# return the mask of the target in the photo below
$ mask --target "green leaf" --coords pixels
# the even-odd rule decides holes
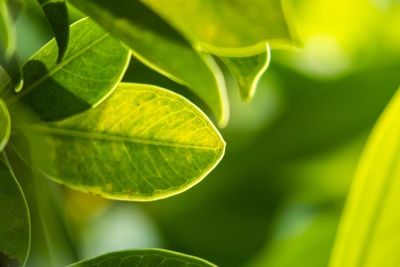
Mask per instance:
[[[15,91],[19,91],[23,85],[22,70],[18,59],[15,53],[16,39],[15,27],[14,27],[13,23],[16,19],[21,8],[17,2],[9,2],[5,0],[0,0],[0,65],[7,73],[11,80],[11,84],[14,88]],[[5,86],[0,84],[0,91],[4,90]]]
[[[55,120],[62,119],[81,112],[95,106],[109,95],[122,78],[130,58],[130,53],[120,42],[89,19],[82,19],[71,26],[70,44],[63,61],[57,65],[57,45],[54,39],[47,44],[26,63],[23,68],[25,85],[21,92],[8,97],[8,102],[14,102],[20,100],[39,114],[45,120]]]
[[[369,138],[361,158],[352,184],[341,220],[330,262],[330,267],[400,266],[400,256],[398,252],[400,236],[396,230],[400,219],[400,124],[400,89],[380,117]]]
[[[61,61],[67,49],[69,40],[69,21],[68,10],[65,1],[61,0],[38,0],[39,3],[53,31],[58,47],[58,58],[57,62]]]
[[[177,267],[208,267],[206,266],[217,267],[213,264],[200,258],[176,252],[160,249],[139,249],[135,250],[130,250],[114,252],[102,255],[92,259],[82,261],[68,266],[69,267],[81,267],[92,266],[105,267],[109,266],[132,267],[138,266],[145,267],[150,267],[154,266],[163,267],[168,267],[172,266]]]
[[[225,82],[221,71],[211,56],[196,51],[172,28],[164,21],[144,5],[137,1],[121,0],[117,1],[101,0],[70,0],[71,3],[95,20],[105,28],[117,36],[129,46],[133,51],[134,56],[153,69],[175,81],[188,87],[210,107],[214,114],[220,126],[225,126],[229,118],[229,105],[226,93]]]
[[[0,160],[0,241],[0,266],[23,266],[25,263],[28,255],[30,243],[30,224],[29,213],[26,201],[22,191],[17,181],[4,163]]]
[[[54,180],[76,189],[97,194],[108,198],[143,201],[159,199],[180,193],[202,180],[220,161],[224,153],[225,144],[217,130],[201,111],[181,96],[161,88],[148,85],[121,83],[110,97],[99,106],[86,112],[59,122],[43,124],[17,126],[30,137],[33,151],[35,155],[33,164],[43,173]],[[15,146],[23,155],[23,148],[16,142]]]
[[[268,67],[270,60],[270,48],[266,42],[266,51],[258,55],[253,56],[249,57],[219,57],[228,68],[236,79],[238,83],[239,88],[241,97],[243,101],[247,102],[251,100],[255,93],[259,80]]]
[[[220,56],[249,56],[258,54],[265,51],[265,42],[267,42],[273,47],[279,47],[283,45],[292,45],[298,42],[290,28],[285,15],[287,11],[288,7],[284,1],[280,0],[237,0],[233,2],[228,0],[217,1],[213,0],[139,0],[151,8],[178,30],[200,50]]]
[[[14,52],[15,51],[16,41],[16,37],[15,28],[13,24],[13,18],[11,13],[7,4],[7,0],[0,0],[0,53],[4,53],[4,58],[9,59]]]
[[[15,53],[8,59],[3,56],[0,51],[0,64],[4,69],[7,73],[10,80],[3,85],[0,85],[0,91],[3,95],[8,93],[8,90],[11,85],[12,87],[15,92],[19,92],[22,88],[24,83],[23,81],[23,77],[21,65],[19,60]]]
[[[1,101],[0,99],[0,151],[2,151],[8,142],[9,136],[10,138],[11,125],[11,121],[9,113],[7,107],[2,99]]]

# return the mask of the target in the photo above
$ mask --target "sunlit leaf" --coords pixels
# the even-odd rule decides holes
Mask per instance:
[[[0,160],[0,241],[0,266],[23,266],[26,260],[29,251],[30,237],[30,224],[28,208],[22,191],[18,183],[5,164]]]
[[[400,92],[399,90],[380,117],[371,134],[360,160],[341,220],[329,267],[337,267],[400,266],[400,255],[398,251],[400,244],[400,236],[397,230],[400,220],[400,213],[399,209],[400,197]]]
[[[53,31],[58,47],[58,62],[61,61],[66,51],[68,46],[69,36],[69,19],[67,6],[65,1],[61,0],[38,0],[39,3]]]
[[[223,156],[225,144],[218,132],[205,115],[192,104],[182,97],[169,91],[153,86],[127,83],[119,85],[113,94],[99,106],[76,116],[56,123],[16,126],[30,136],[35,155],[33,164],[43,173],[52,179],[76,189],[101,195],[108,198],[134,200],[152,200],[162,198],[182,192],[200,181],[213,169]],[[23,149],[16,141],[14,145],[23,153]]]
[[[221,59],[235,77],[237,81],[239,88],[241,97],[243,101],[247,102],[251,100],[254,95],[260,78],[267,68],[269,64],[270,60],[270,50],[268,44],[266,44],[266,51],[258,55],[253,56],[249,57],[221,57]]]
[[[121,79],[129,62],[130,52],[120,44],[120,42],[89,19],[83,19],[71,26],[70,44],[63,61],[57,65],[57,45],[54,39],[47,44],[26,63],[23,69],[25,82],[24,87],[20,93],[9,97],[8,102],[20,100],[34,110],[45,120],[58,120],[79,113],[96,105],[109,95]]]
[[[85,267],[89,266],[108,267],[106,266],[134,267],[138,266],[145,267],[150,267],[154,266],[163,267],[167,267],[171,266],[178,267],[198,267],[217,266],[207,261],[193,256],[162,249],[140,249],[136,250],[130,250],[114,252],[102,255],[92,259],[82,261],[68,266],[69,267]]]
[[[218,123],[222,126],[226,125],[229,117],[229,109],[224,80],[223,75],[211,56],[196,51],[172,28],[164,21],[144,5],[137,1],[123,0],[116,1],[102,0],[70,0],[70,2],[91,17],[108,30],[120,38],[131,48],[134,55],[145,64],[164,75],[175,81],[188,87],[206,103],[211,109],[216,117]]]
[[[198,48],[210,53],[221,56],[249,56],[258,54],[265,51],[265,42],[267,41],[273,47],[293,44],[297,42],[296,37],[292,34],[285,15],[288,7],[284,1],[278,0],[235,0],[237,1],[223,0],[218,1],[212,0],[139,0],[151,8],[177,29]]]
[[[7,143],[10,136],[11,124],[11,122],[8,110],[3,100],[0,100],[0,151],[2,151]]]

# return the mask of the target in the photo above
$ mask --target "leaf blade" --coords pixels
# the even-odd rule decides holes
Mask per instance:
[[[71,27],[71,35],[70,46],[65,55],[65,59],[57,65],[57,46],[54,39],[48,43],[25,64],[23,69],[25,84],[20,94],[13,94],[7,97],[7,101],[11,103],[21,101],[41,116],[45,120],[59,120],[84,111],[98,104],[108,96],[120,81],[128,65],[130,57],[130,51],[121,45],[119,41],[102,30],[97,24],[86,18],[74,23]]]
[[[194,46],[200,50],[219,56],[250,56],[265,52],[265,42],[270,43],[272,47],[280,47],[283,45],[292,45],[298,43],[297,37],[293,32],[291,25],[287,22],[286,15],[288,11],[288,4],[280,0],[256,0],[250,1],[242,0],[233,2],[229,1],[198,0],[189,2],[182,0],[139,0],[148,6],[181,32]]]
[[[38,136],[31,144],[38,145],[34,166],[48,177],[78,190],[95,193],[108,198],[141,201],[155,200],[177,194],[188,189],[202,180],[218,163],[224,154],[225,144],[217,130],[203,113],[187,100],[177,94],[154,86],[122,83],[108,99],[96,108],[60,122],[44,124],[18,126],[23,132]],[[18,143],[14,145],[21,150]]]
[[[122,267],[127,266],[158,266],[160,267],[173,266],[208,267],[215,267],[216,265],[200,258],[176,252],[160,249],[138,249],[136,250],[131,250],[114,252],[102,255],[94,258],[69,265],[68,267],[77,267],[94,266],[94,265],[103,267],[108,266],[115,266],[117,265]]]
[[[398,188],[400,181],[399,157],[400,153],[400,131],[398,114],[400,113],[400,95],[398,91],[380,117],[369,138],[357,168],[341,220],[331,257],[329,266],[397,266],[400,262],[400,256],[393,257],[398,253],[390,253],[398,249],[398,235],[393,235],[392,228],[400,219],[397,212],[399,196]]]
[[[134,56],[151,68],[174,81],[179,83],[189,88],[205,102],[211,108],[220,126],[225,126],[229,118],[229,105],[223,76],[218,66],[209,55],[195,51],[185,39],[158,16],[144,5],[137,1],[123,1],[111,2],[106,0],[96,1],[71,0],[70,2],[75,6],[95,20],[105,28],[117,36],[131,48]]]
[[[52,29],[58,46],[58,56],[57,63],[61,62],[67,50],[69,39],[69,18],[67,6],[65,1],[59,0],[38,0],[38,1]]]
[[[10,136],[11,130],[11,121],[9,113],[7,107],[4,102],[4,101],[0,99],[0,152],[2,151],[7,144]]]
[[[28,207],[24,196],[20,186],[15,178],[4,163],[0,160],[0,173],[1,177],[0,182],[0,214],[2,218],[0,221],[0,241],[0,262],[6,266],[16,263],[22,266],[25,264],[29,252],[30,242],[30,221]]]
[[[249,57],[219,57],[231,72],[236,79],[239,87],[241,97],[244,102],[248,102],[251,100],[255,93],[259,80],[264,73],[268,67],[270,62],[270,49],[268,44],[266,42],[266,51],[258,55],[253,56]]]

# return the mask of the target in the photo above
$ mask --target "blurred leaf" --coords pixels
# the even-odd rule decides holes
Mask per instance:
[[[130,250],[114,252],[102,255],[92,259],[82,261],[68,266],[69,267],[80,267],[93,266],[104,267],[108,266],[133,267],[137,266],[148,267],[156,266],[161,267],[171,267],[169,266],[182,267],[186,266],[188,267],[217,266],[207,261],[193,256],[162,249],[141,249],[137,250]]]
[[[193,105],[181,96],[155,86],[135,84],[120,84],[115,92],[103,103],[96,108],[81,114],[56,123],[29,125],[20,125],[21,132],[28,133],[33,140],[31,145],[37,145],[34,162],[39,170],[54,180],[79,190],[95,193],[108,198],[145,201],[163,198],[182,192],[200,181],[213,169],[223,156],[225,144],[218,132],[205,115]],[[16,146],[23,150],[16,142]]]
[[[9,2],[5,0],[0,0],[0,65],[7,73],[11,80],[11,84],[14,88],[15,91],[19,91],[23,85],[22,70],[18,59],[15,53],[16,37],[15,28],[13,24],[17,17],[19,12],[19,7],[18,3],[13,1]],[[3,85],[0,84],[0,91],[5,89],[7,84]]]
[[[39,3],[53,31],[58,47],[58,57],[57,62],[61,62],[61,61],[64,56],[68,46],[69,38],[69,19],[67,6],[65,1],[61,0],[38,0]]]
[[[0,266],[24,266],[29,252],[30,242],[30,224],[29,213],[26,201],[20,186],[13,175],[4,163],[0,160],[0,219]]]
[[[3,85],[0,84],[0,88],[3,95],[8,93],[9,86],[12,86],[14,91],[18,92],[22,89],[23,85],[23,77],[21,65],[19,60],[15,53],[8,59],[4,58],[0,51],[0,59],[1,65],[7,73],[10,80],[9,80]]]
[[[180,35],[163,20],[141,3],[137,1],[121,0],[112,2],[108,0],[70,0],[71,3],[91,17],[108,30],[123,40],[133,51],[134,56],[150,67],[173,80],[188,87],[204,101],[212,110],[220,126],[225,126],[229,118],[229,104],[227,99],[224,78],[219,68],[211,56],[201,53],[196,52]]]
[[[291,234],[287,235],[288,232],[292,230],[290,227],[284,227],[284,236],[275,236],[274,239],[267,243],[266,247],[260,252],[245,266],[250,267],[278,267],[322,267],[327,265],[329,258],[329,254],[333,243],[338,221],[338,213],[323,211],[317,214],[313,213],[293,218],[291,223],[301,224],[305,229],[298,230]]]
[[[27,200],[29,207],[31,218],[31,232],[32,232],[30,253],[26,265],[30,267],[43,267],[41,266],[55,267],[64,266],[77,260],[75,253],[71,245],[64,220],[62,211],[59,206],[60,198],[62,195],[57,184],[49,180],[26,164],[31,164],[30,150],[24,154],[24,160],[21,159],[9,145],[6,151],[13,170],[18,178]]]
[[[228,0],[221,1],[209,0],[139,0],[151,8],[173,26],[177,28],[185,37],[193,43],[195,47],[210,53],[221,56],[250,56],[265,52],[265,42],[267,41],[273,48],[283,45],[292,45],[298,42],[296,38],[292,33],[287,21],[286,13],[288,6],[280,0],[237,0],[233,2]]]
[[[329,266],[352,267],[365,266],[398,266],[400,262],[400,255],[398,251],[400,243],[400,237],[396,227],[400,220],[399,210],[400,196],[400,116],[400,91],[398,91],[380,117],[373,130],[362,155],[353,181],[342,217]]]
[[[15,29],[13,23],[13,18],[8,6],[7,2],[9,2],[6,0],[0,0],[0,53],[4,53],[4,58],[9,59],[14,52],[15,50],[16,42]]]
[[[25,84],[21,93],[11,95],[7,100],[12,103],[19,99],[39,114],[44,120],[58,120],[79,113],[96,105],[108,96],[122,78],[129,62],[130,52],[120,44],[119,40],[112,37],[89,19],[83,19],[71,26],[71,34],[70,45],[62,62],[57,65],[57,46],[54,39],[47,44],[26,63],[23,69]]]
[[[270,60],[270,50],[268,44],[266,44],[266,51],[258,55],[253,56],[249,57],[222,57],[220,58],[227,67],[231,72],[236,79],[238,83],[239,88],[241,97],[243,101],[247,102],[251,100],[255,93],[259,80],[267,68],[269,64]]]
[[[2,151],[8,142],[9,136],[10,138],[11,125],[11,121],[9,113],[7,107],[2,99],[1,101],[0,99],[0,151]]]

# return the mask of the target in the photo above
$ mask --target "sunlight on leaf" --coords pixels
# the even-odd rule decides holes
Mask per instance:
[[[25,84],[21,92],[8,97],[7,101],[11,103],[20,100],[39,114],[45,120],[58,120],[79,113],[96,105],[109,95],[121,79],[127,67],[130,57],[130,53],[120,42],[89,19],[82,19],[71,26],[70,44],[63,61],[57,65],[57,45],[54,39],[47,44],[28,61],[23,68]]]
[[[26,201],[22,191],[17,181],[4,163],[0,160],[0,241],[0,266],[24,266],[29,251],[30,241],[30,224],[29,213]]]
[[[368,141],[360,160],[341,220],[330,262],[330,267],[351,267],[400,266],[400,255],[398,251],[400,244],[400,237],[396,230],[400,220],[399,209],[400,195],[400,92],[399,90],[380,117]]]
[[[266,51],[258,55],[253,56],[249,57],[221,57],[221,59],[236,79],[239,87],[241,97],[244,102],[247,102],[251,100],[255,93],[259,80],[264,73],[268,67],[270,60],[270,49],[267,43],[266,45]]]
[[[188,87],[208,105],[213,112],[221,128],[227,124],[229,117],[229,105],[226,93],[225,82],[222,74],[219,68],[211,56],[196,51],[172,28],[164,21],[144,5],[137,1],[123,0],[116,1],[102,0],[70,0],[71,3],[95,20],[108,30],[123,40],[133,51],[134,56],[151,68],[173,80]]]
[[[181,96],[164,89],[154,86],[128,83],[119,85],[113,94],[99,106],[86,112],[56,123],[28,125],[19,125],[21,132],[29,135],[35,156],[33,164],[43,173],[52,179],[76,189],[100,195],[107,198],[145,201],[168,197],[184,191],[200,181],[217,165],[224,153],[225,144],[217,130],[200,110]],[[13,139],[15,145],[23,155],[23,148]]]
[[[88,266],[109,267],[107,266],[134,267],[138,266],[145,267],[150,267],[154,266],[163,267],[173,266],[180,267],[217,267],[213,264],[200,258],[176,252],[160,249],[139,249],[137,250],[130,250],[114,252],[102,255],[92,259],[82,261],[68,266],[69,267],[84,267]]]
[[[283,45],[291,45],[299,43],[291,31],[285,15],[289,6],[284,1],[278,0],[237,0],[233,2],[230,0],[193,0],[189,1],[183,0],[139,0],[151,8],[178,30],[199,49],[220,56],[251,56],[264,52],[266,40],[273,47],[279,47]]]

